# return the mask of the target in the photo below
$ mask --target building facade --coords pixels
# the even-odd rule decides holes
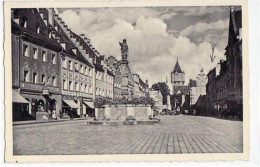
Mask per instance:
[[[219,115],[220,111],[224,109],[224,105],[227,105],[228,102],[232,104],[231,108],[242,111],[243,94],[242,71],[242,22],[241,7],[231,7],[230,10],[229,34],[228,39],[228,43],[226,49],[225,56],[226,54],[226,60],[221,60],[219,64],[219,71],[216,67],[208,73],[208,82],[206,87],[207,109],[207,115]]]
[[[113,99],[114,97],[114,74],[108,69],[106,64],[105,63],[104,56],[101,56],[97,58],[97,62],[95,63],[96,79],[96,96],[105,97]]]
[[[85,42],[80,36],[72,32],[59,16],[53,12],[53,30],[51,34],[52,37],[57,40],[62,47],[61,57],[62,65],[60,71],[61,71],[62,93],[62,117],[66,117],[69,116],[70,118],[84,116],[94,112],[90,112],[93,110],[93,101],[94,77],[93,73],[94,69],[93,63],[95,59],[95,55],[88,52],[90,51],[86,49]],[[51,9],[47,10],[50,11]]]
[[[14,28],[12,42],[14,44],[13,49],[13,58],[16,57],[19,62],[17,63],[15,59],[13,65],[18,64],[19,69],[18,73],[13,74],[14,82],[20,82],[16,85],[17,93],[28,101],[27,111],[28,117],[22,119],[47,119],[51,114],[55,117],[60,115],[61,111],[61,90],[60,69],[61,65],[60,56],[61,47],[55,39],[49,38],[50,27],[48,26],[50,19],[49,15],[44,15],[44,19],[42,19],[42,14],[40,9],[12,9],[12,30]],[[13,116],[16,117],[16,112],[21,112],[14,108]],[[19,120],[19,117],[14,119]]]
[[[98,96],[114,98],[114,75],[112,71],[107,68],[105,56],[100,56],[99,52],[93,47],[89,40],[84,34],[78,35],[71,30],[53,9],[37,8],[39,9],[12,9],[12,39],[13,81],[12,79],[13,89],[14,103],[14,120],[31,119],[46,119],[88,116],[94,116],[94,106],[93,101]],[[21,110],[28,118],[18,118]]]
[[[138,74],[133,74],[134,82],[134,97],[138,98],[140,97],[144,97],[146,96],[146,92],[148,88],[148,87],[144,81],[142,80]]]

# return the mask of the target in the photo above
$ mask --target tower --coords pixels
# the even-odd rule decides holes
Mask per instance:
[[[177,61],[175,65],[174,69],[171,74],[171,82],[173,86],[184,86],[185,80],[185,75],[184,71],[182,71],[178,61],[178,58]]]

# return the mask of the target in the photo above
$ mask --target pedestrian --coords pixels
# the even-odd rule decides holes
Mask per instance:
[[[52,119],[56,120],[57,118],[56,114],[56,110],[53,110],[52,113]]]
[[[48,119],[51,119],[52,118],[52,114],[49,108],[48,111]]]
[[[196,110],[194,108],[193,112],[193,115],[196,116]]]

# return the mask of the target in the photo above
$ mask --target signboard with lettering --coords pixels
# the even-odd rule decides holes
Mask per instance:
[[[43,95],[49,95],[49,90],[47,89],[43,89],[42,91]]]

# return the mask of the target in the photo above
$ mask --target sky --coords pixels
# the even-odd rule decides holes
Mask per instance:
[[[205,74],[211,69],[216,66],[220,59],[225,59],[224,53],[228,38],[229,16],[230,7],[226,6],[223,7],[161,7],[111,8],[74,8],[56,9],[62,19],[68,26],[71,30],[78,34],[83,34],[90,39],[93,46],[99,51],[101,55],[110,56],[115,56],[119,61],[121,58],[121,53],[119,43],[122,39],[127,39],[129,54],[128,58],[131,69],[133,73],[138,73],[144,81],[148,79],[150,87],[153,83],[160,82],[164,82],[167,76],[170,82],[170,73],[173,71],[177,58],[182,69],[185,73],[186,85],[190,79],[195,79],[203,67]],[[210,59],[211,52],[211,44],[216,44],[215,52],[216,58],[212,63]]]

